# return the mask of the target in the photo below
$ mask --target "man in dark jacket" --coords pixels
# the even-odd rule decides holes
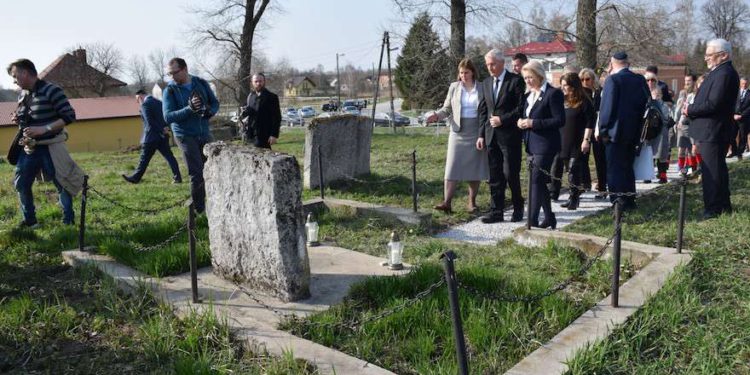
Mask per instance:
[[[248,142],[252,141],[256,147],[271,149],[271,145],[276,143],[279,136],[279,132],[281,121],[281,114],[278,96],[265,88],[265,76],[261,73],[256,73],[252,78],[253,91],[248,95],[246,105],[240,117],[242,118],[247,117],[246,138]]]
[[[624,52],[616,52],[610,60],[610,74],[605,83],[603,88],[599,118],[600,138],[604,144],[607,163],[607,179],[610,195],[610,199],[613,203],[622,196],[623,209],[635,209],[635,178],[633,168],[636,147],[639,141],[643,123],[643,116],[648,99],[650,95],[644,77],[629,70],[628,55]],[[623,196],[617,193],[631,194]]]
[[[480,150],[487,148],[489,163],[491,206],[490,212],[480,220],[484,223],[492,223],[504,221],[503,215],[506,184],[511,190],[512,203],[514,208],[511,221],[516,222],[523,220],[524,202],[521,192],[520,178],[522,145],[521,132],[517,126],[517,122],[520,116],[520,105],[525,89],[525,84],[520,76],[505,70],[503,52],[494,48],[485,55],[485,62],[490,76],[483,81],[479,93],[478,113],[479,125],[479,131],[476,148]]]
[[[140,105],[140,112],[143,122],[143,132],[141,140],[141,151],[139,163],[134,173],[130,176],[123,174],[122,176],[127,182],[134,183],[139,183],[145,173],[151,159],[158,150],[170,166],[173,176],[173,183],[182,183],[181,174],[176,160],[169,146],[168,131],[169,128],[164,120],[162,109],[162,102],[147,93],[142,89],[136,92],[136,100]]]
[[[748,89],[748,80],[745,76],[740,79],[740,91],[738,96],[734,118],[737,125],[738,131],[736,146],[732,152],[732,156],[736,156],[740,160],[742,159],[742,155],[745,151],[748,144],[748,135],[750,132],[750,92]]]
[[[729,145],[731,129],[739,87],[739,77],[731,62],[731,44],[723,39],[714,39],[707,43],[705,58],[709,70],[703,83],[698,91],[692,104],[685,106],[682,112],[691,119],[690,135],[698,141],[702,159],[701,164],[704,207],[703,219],[713,218],[725,212],[731,211],[728,171],[725,158],[725,153]]]

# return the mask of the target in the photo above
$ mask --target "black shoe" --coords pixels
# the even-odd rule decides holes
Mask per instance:
[[[173,183],[175,184],[179,184],[183,182],[181,177],[176,177],[173,179]]]
[[[504,221],[503,214],[501,213],[491,213],[487,215],[486,215],[481,218],[481,222],[487,224],[495,223]]]
[[[607,198],[607,193],[605,192],[601,192],[597,194],[594,197],[595,200],[603,200]]]
[[[128,182],[133,184],[137,184],[141,181],[140,180],[133,178],[135,177],[128,176],[124,174],[122,174],[123,179]]]
[[[652,183],[651,182],[651,180],[644,180],[643,183],[648,184]]]
[[[570,206],[571,202],[571,198],[570,199],[569,197],[567,201],[560,204],[561,207],[566,208]]]
[[[704,212],[702,216],[700,221],[704,221],[716,218],[720,215],[720,213],[712,212]]]
[[[523,211],[519,211],[515,210],[514,211],[511,218],[511,222],[519,222],[523,220]]]
[[[580,198],[578,197],[573,197],[569,200],[569,204],[566,206],[567,210],[577,210],[578,206],[579,208]]]
[[[550,191],[550,199],[554,201],[558,201],[559,200],[559,196],[560,192],[558,191]]]
[[[539,226],[541,228],[546,228],[550,227],[552,229],[556,229],[557,222],[556,218],[554,214],[551,214],[549,218],[545,217],[545,218]]]
[[[26,220],[22,220],[17,226],[18,228],[22,228],[35,229],[39,227],[39,225],[37,221],[35,220],[32,222],[27,222]]]

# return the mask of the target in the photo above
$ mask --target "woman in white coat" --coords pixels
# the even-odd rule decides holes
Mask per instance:
[[[475,147],[478,136],[479,125],[477,108],[479,102],[480,84],[476,81],[477,70],[470,59],[462,59],[458,66],[458,82],[451,83],[443,107],[425,120],[429,123],[445,119],[450,129],[444,179],[444,199],[442,203],[434,206],[435,209],[448,213],[452,212],[452,201],[458,181],[468,181],[469,187],[469,194],[467,208],[470,213],[478,211],[476,200],[480,182],[489,178],[488,159],[486,152]]]

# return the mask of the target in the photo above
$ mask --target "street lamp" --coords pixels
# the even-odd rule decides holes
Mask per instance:
[[[337,82],[337,100],[338,98],[337,107],[338,111],[342,110],[341,109],[341,94],[340,90],[341,86],[340,81],[339,60],[339,57],[344,56],[346,55],[343,53],[336,53],[336,60]]]

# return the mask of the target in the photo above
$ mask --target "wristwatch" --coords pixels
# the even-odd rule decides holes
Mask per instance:
[[[53,129],[51,125],[52,124],[49,124],[45,126],[45,128],[47,132],[51,132]]]

